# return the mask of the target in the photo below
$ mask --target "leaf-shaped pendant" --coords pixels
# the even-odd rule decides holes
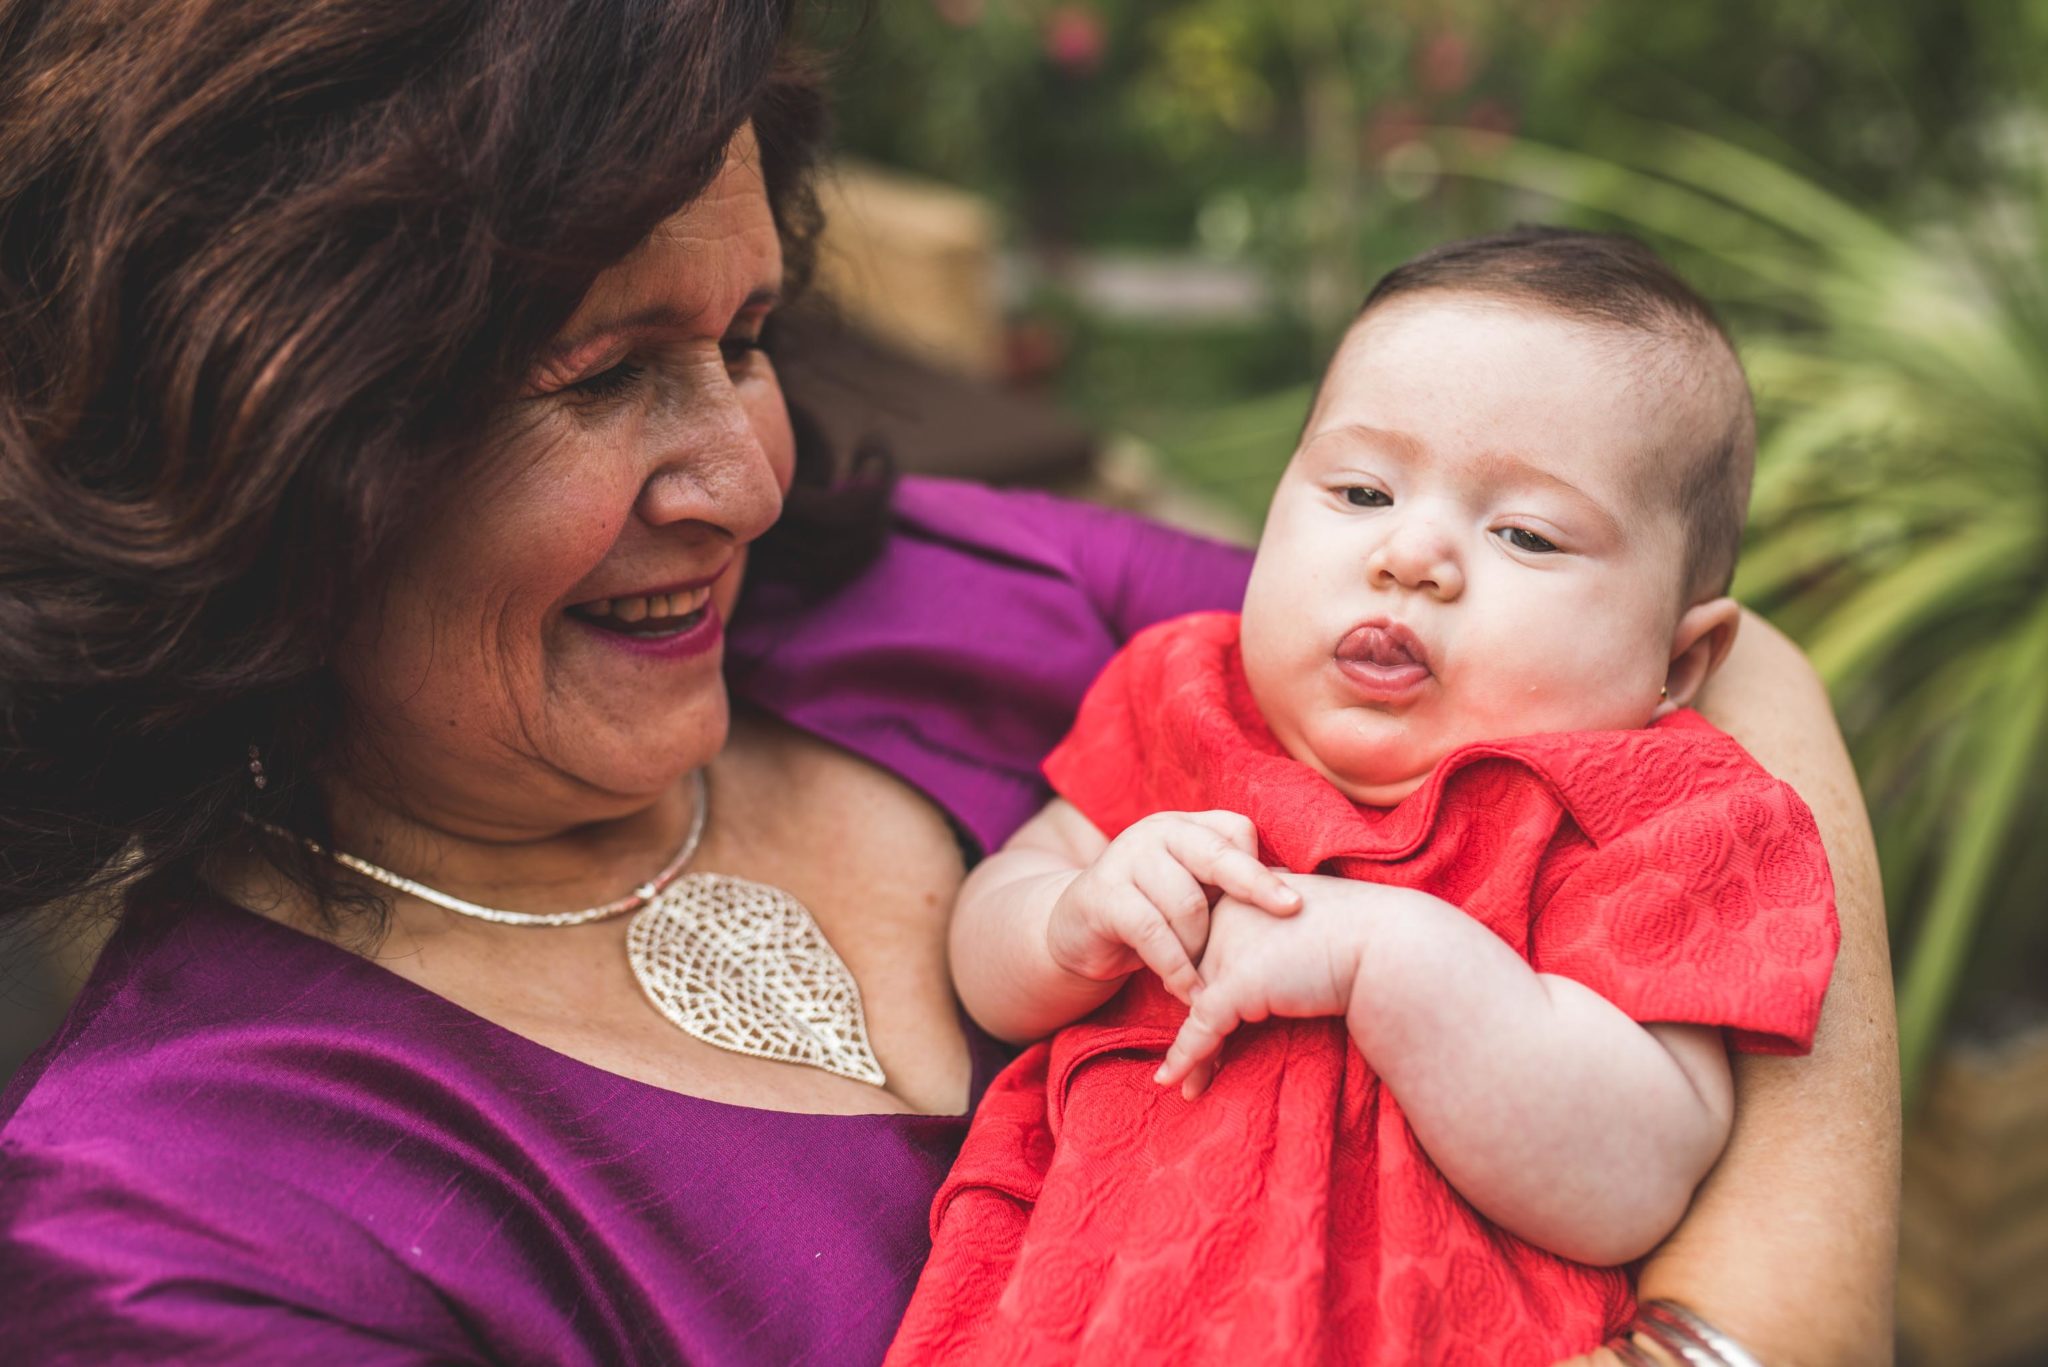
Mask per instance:
[[[858,985],[806,907],[782,889],[724,875],[699,874],[680,877],[629,922],[627,945],[632,970],[654,1006],[677,1027],[703,1042],[742,1054],[807,1065],[878,1086],[886,1079],[869,1043]]]

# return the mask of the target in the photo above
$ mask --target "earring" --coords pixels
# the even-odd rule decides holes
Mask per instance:
[[[259,747],[251,743],[248,749],[248,767],[254,787],[260,791],[266,789],[268,780],[261,761]]]
[[[1668,691],[1668,686],[1660,687],[1660,700],[1668,700],[1669,696]]]

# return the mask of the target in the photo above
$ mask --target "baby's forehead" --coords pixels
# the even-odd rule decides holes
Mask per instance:
[[[1303,435],[1305,451],[1321,431],[1378,430],[1407,454],[1427,454],[1431,443],[1502,449],[1536,464],[1609,477],[1615,485],[1648,495],[1658,492],[1705,430],[1719,434],[1746,411],[1747,391],[1732,353],[1718,333],[1684,326],[1655,330],[1569,316],[1540,303],[1443,293],[1401,297],[1362,316],[1347,333],[1322,380]]]

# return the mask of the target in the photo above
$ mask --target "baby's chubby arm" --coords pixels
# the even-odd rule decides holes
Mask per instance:
[[[1056,799],[975,869],[961,888],[950,929],[950,957],[956,989],[972,1017],[993,1035],[1013,1042],[1035,1039],[1077,1019],[1107,1000],[1139,966],[1149,967],[1183,1001],[1200,981],[1194,965],[1207,940],[1212,888],[1283,917],[1300,907],[1299,895],[1257,858],[1257,837],[1248,819],[1232,812],[1158,813],[1135,823],[1111,841],[1071,804]]]
[[[1282,920],[1226,897],[1215,908],[1191,1013],[1159,1076],[1200,1090],[1223,1039],[1241,1019],[1342,1014],[1353,1039],[1393,1092],[1426,1151],[1458,1192],[1490,1220],[1538,1246],[1587,1264],[1614,1265],[1645,1255],[1675,1227],[1727,1139],[1733,1112],[1730,1067],[1717,1029],[1636,1022],[1592,990],[1570,979],[1538,973],[1493,933],[1448,903],[1416,891],[1318,876],[1282,875],[1305,899],[1301,913]]]

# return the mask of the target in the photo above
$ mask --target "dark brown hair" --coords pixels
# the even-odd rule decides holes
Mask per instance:
[[[1534,304],[1559,315],[1677,345],[1678,365],[1701,364],[1703,346],[1721,350],[1733,361],[1733,345],[1713,308],[1645,243],[1626,235],[1524,225],[1505,232],[1452,242],[1423,253],[1388,272],[1375,284],[1360,309],[1361,318],[1392,299],[1432,291],[1456,292]],[[1682,449],[1665,453],[1650,474],[1656,491],[1674,500],[1686,532],[1682,593],[1691,602],[1725,593],[1733,575],[1745,523],[1755,452],[1754,413],[1745,383],[1719,422],[1686,435]]]
[[[328,656],[387,554],[480,455],[471,439],[603,270],[706,188],[737,128],[751,119],[794,284],[805,274],[816,214],[806,186],[824,122],[815,80],[789,46],[792,0],[0,0],[0,912],[46,905],[127,876],[168,894],[255,817],[319,836],[326,817],[308,776],[333,740],[339,712]],[[257,792],[247,769],[249,744],[260,743],[268,784]]]

